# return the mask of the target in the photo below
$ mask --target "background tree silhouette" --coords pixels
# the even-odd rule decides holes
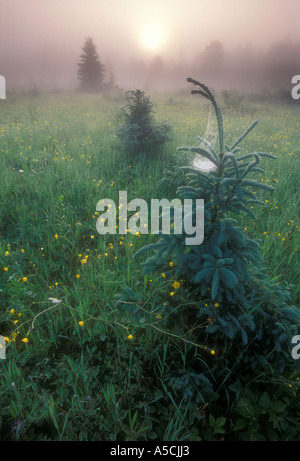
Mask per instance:
[[[80,81],[80,85],[79,87],[80,91],[89,92],[97,92],[103,90],[103,86],[105,74],[105,67],[101,62],[98,55],[95,45],[92,38],[88,37],[85,41],[80,58],[80,62],[76,65],[78,65],[78,70],[77,74]]]

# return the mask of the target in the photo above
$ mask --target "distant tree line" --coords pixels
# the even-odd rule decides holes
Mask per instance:
[[[274,43],[267,51],[259,51],[249,46],[237,46],[235,50],[227,50],[220,41],[211,41],[198,55],[187,64],[178,63],[173,65],[167,64],[162,57],[157,55],[148,65],[141,61],[128,61],[128,68],[119,70],[122,85],[126,79],[132,84],[161,89],[181,87],[187,75],[191,74],[198,75],[201,80],[209,82],[210,86],[216,89],[247,89],[251,91],[264,90],[270,91],[291,90],[291,79],[293,75],[299,74],[300,52],[300,43],[293,43],[289,41]],[[111,91],[116,87],[112,73],[105,82],[106,69],[99,57],[96,47],[92,38],[88,37],[84,43],[78,64],[79,90],[85,92],[98,92],[106,90]]]

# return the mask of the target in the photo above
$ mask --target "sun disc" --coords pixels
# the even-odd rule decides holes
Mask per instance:
[[[162,29],[157,26],[156,26],[150,25],[152,26],[148,26],[143,30],[142,35],[142,42],[144,47],[150,51],[157,51],[162,47],[164,40],[164,35]]]

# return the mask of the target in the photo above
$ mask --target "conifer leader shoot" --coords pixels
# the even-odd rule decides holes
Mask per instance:
[[[187,237],[185,241],[186,245],[199,245],[203,242],[204,236],[204,199],[196,199],[194,204],[192,199],[184,199],[183,207],[180,199],[173,199],[171,202],[167,199],[151,199],[151,211],[150,215],[151,225],[151,233],[156,234],[160,234],[160,217],[162,220],[162,234],[171,234],[171,206],[174,210],[174,214],[172,226],[174,230],[174,234],[183,234],[183,227],[186,234],[193,237]],[[119,204],[118,208],[119,212],[119,234],[125,234],[129,232],[132,234],[148,234],[148,221],[149,215],[147,202],[140,198],[134,199],[127,203],[127,191],[119,191]],[[99,201],[96,206],[96,211],[101,212],[106,211],[98,217],[96,224],[97,232],[102,235],[107,233],[116,234],[117,224],[117,209],[114,201],[106,198]],[[128,221],[127,212],[135,212]]]

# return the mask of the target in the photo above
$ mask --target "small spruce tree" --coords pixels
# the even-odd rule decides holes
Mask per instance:
[[[164,273],[165,280],[181,280],[181,293],[199,307],[196,315],[201,323],[209,322],[205,331],[206,341],[211,342],[207,337],[212,336],[216,348],[230,350],[233,356],[225,358],[227,367],[232,366],[231,359],[235,361],[239,355],[239,362],[250,364],[255,369],[258,364],[268,364],[282,370],[291,359],[290,354],[291,335],[297,332],[296,326],[300,324],[300,315],[296,307],[290,305],[291,297],[289,291],[282,287],[270,283],[265,273],[257,239],[251,238],[233,216],[245,213],[255,220],[255,215],[252,209],[254,205],[265,205],[252,190],[271,192],[273,188],[254,179],[252,174],[264,172],[259,166],[261,158],[275,159],[273,155],[263,152],[256,152],[239,155],[241,143],[257,124],[257,120],[230,146],[224,142],[223,122],[220,108],[213,94],[207,86],[191,78],[187,80],[199,88],[192,90],[192,94],[200,94],[212,103],[217,118],[218,130],[219,152],[206,140],[199,137],[200,145],[196,147],[182,147],[178,149],[200,156],[204,161],[197,164],[198,168],[188,166],[183,168],[188,175],[188,182],[178,185],[177,194],[180,199],[204,199],[204,240],[200,245],[190,246],[185,244],[186,234],[183,228],[181,234],[162,234],[158,242],[143,247],[136,253],[135,258],[147,251],[155,252],[142,264],[148,273]],[[242,360],[240,353],[246,346],[247,351]],[[194,207],[193,214],[195,219],[196,211]],[[232,341],[230,349],[228,341]],[[205,339],[199,336],[200,341]]]
[[[150,102],[150,97],[145,95],[144,91],[138,89],[134,91],[128,91],[126,94],[126,104],[121,110],[123,121],[121,127],[118,129],[117,134],[127,153],[133,155],[148,152],[170,140],[170,126],[165,122],[157,124],[154,119],[154,103]]]

